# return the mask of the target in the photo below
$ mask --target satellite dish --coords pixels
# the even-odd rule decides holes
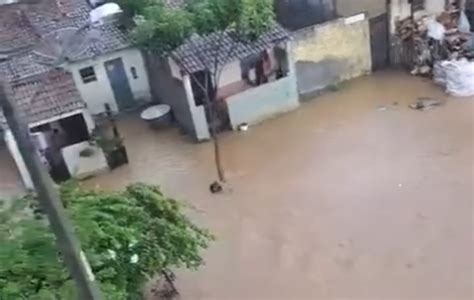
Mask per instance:
[[[91,24],[96,25],[101,25],[112,22],[118,19],[118,18],[123,12],[119,5],[115,3],[107,3],[105,4],[100,6],[92,10],[89,15],[89,19]]]

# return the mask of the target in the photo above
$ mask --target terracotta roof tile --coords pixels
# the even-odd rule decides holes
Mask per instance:
[[[91,8],[85,0],[40,0],[36,3],[32,4],[15,4],[0,6],[0,54],[9,54],[16,55],[21,50],[31,50],[42,41],[48,43],[53,42],[48,40],[48,36],[54,35],[54,32],[67,28],[77,30],[82,27],[88,22],[89,14]],[[91,30],[87,30],[83,33],[92,33],[97,38],[91,38],[87,35],[83,35],[85,42],[81,44],[81,51],[74,50],[81,55],[71,55],[70,60],[80,60],[90,58],[101,54],[119,50],[130,46],[130,43],[125,34],[115,26],[105,25]]]
[[[39,75],[10,81],[10,100],[14,102],[21,117],[29,123],[29,124],[45,120],[80,109],[86,106],[75,86],[72,75],[63,70],[56,69],[52,69],[47,72]],[[4,118],[0,116],[3,124]]]

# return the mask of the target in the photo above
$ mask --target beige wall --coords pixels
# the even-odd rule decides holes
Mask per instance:
[[[242,74],[240,63],[240,61],[238,60],[228,64],[223,68],[218,84],[219,87],[223,87],[229,84],[230,84],[241,81],[242,79]]]
[[[336,83],[369,73],[371,70],[371,60],[370,37],[368,20],[361,15],[362,20],[356,22],[351,24],[346,24],[348,20],[343,18],[295,32],[295,36],[293,44],[293,53],[296,64],[296,70],[298,81],[298,86],[300,94],[310,93]]]
[[[386,12],[386,0],[336,0],[336,6],[337,12],[340,16],[344,16],[344,17],[353,15],[362,12],[368,12],[369,17],[373,17],[377,16]]]
[[[142,55],[140,51],[132,48],[119,51],[104,55],[99,56],[95,58],[69,64],[67,67],[72,73],[76,85],[84,101],[87,103],[89,111],[93,114],[104,112],[104,104],[109,103],[114,111],[118,110],[114,95],[104,66],[104,62],[118,58],[122,58],[130,86],[135,99],[149,101],[151,97],[147,73]],[[87,83],[83,83],[78,70],[90,66],[94,67],[97,81]],[[131,73],[132,66],[136,68],[138,78],[134,79]]]

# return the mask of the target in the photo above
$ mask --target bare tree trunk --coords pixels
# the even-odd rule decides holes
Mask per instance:
[[[218,180],[223,183],[227,182],[226,181],[223,166],[220,153],[220,146],[219,142],[218,133],[216,127],[218,120],[218,115],[216,109],[216,91],[213,89],[211,97],[207,91],[206,93],[206,104],[209,108],[209,121],[210,135],[213,143],[215,164],[218,177]]]
[[[215,128],[211,128],[211,137],[214,147],[214,153],[215,163],[219,181],[225,183],[226,181],[223,167],[220,154],[220,146],[218,136],[216,132]],[[216,119],[212,120],[212,118],[211,117],[211,122],[215,121]],[[214,124],[213,124],[209,127],[214,127]],[[212,106],[211,109],[213,109]]]

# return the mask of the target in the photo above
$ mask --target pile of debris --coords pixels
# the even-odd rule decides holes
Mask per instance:
[[[404,45],[411,47],[412,75],[431,76],[435,77],[436,82],[444,85],[449,93],[458,96],[470,96],[474,95],[474,88],[472,83],[474,79],[474,33],[471,32],[471,27],[467,17],[464,12],[453,7],[436,17],[423,16],[417,19],[410,17],[396,22],[396,31],[399,38],[404,41]]]

